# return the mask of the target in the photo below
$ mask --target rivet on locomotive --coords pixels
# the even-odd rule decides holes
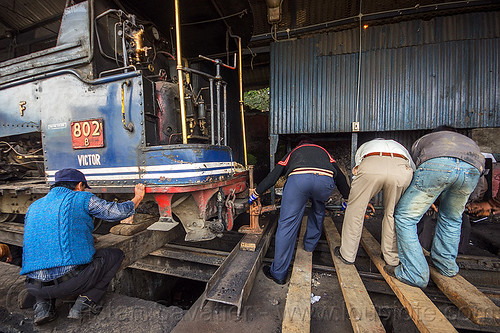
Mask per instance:
[[[77,168],[85,174],[94,193],[108,200],[129,197],[135,183],[141,182],[147,185],[146,198],[138,210],[160,217],[150,228],[167,231],[181,222],[186,232],[186,241],[209,240],[232,228],[234,218],[247,208],[247,169],[235,161],[231,147],[243,147],[242,164],[246,157],[242,97],[228,92],[228,82],[238,83],[238,69],[241,95],[241,66],[236,63],[236,53],[230,52],[214,57],[215,52],[187,57],[181,51],[181,41],[193,44],[192,36],[181,37],[185,21],[178,1],[168,2],[170,12],[144,14],[148,8],[131,15],[138,2],[89,0],[67,6],[63,14],[55,47],[5,61],[0,66],[0,222],[14,220],[20,214],[25,214],[29,204],[47,192],[57,170],[64,168]],[[236,7],[229,9],[240,15],[228,15],[222,21],[220,7],[218,20],[202,20],[196,30],[209,30],[206,25],[213,21],[225,24],[226,33],[222,37],[223,44],[239,44],[241,65],[241,39],[226,22],[250,19],[251,15],[245,1],[230,1]],[[234,122],[239,133],[229,131]],[[227,101],[239,99],[240,106]],[[164,15],[166,19],[158,21],[159,15]],[[156,14],[156,21],[147,20]],[[218,1],[211,1],[216,8]]]

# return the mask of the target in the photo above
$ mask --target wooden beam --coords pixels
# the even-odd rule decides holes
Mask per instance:
[[[134,235],[128,236],[109,234],[98,236],[95,246],[96,249],[110,247],[120,248],[125,254],[125,258],[120,269],[123,269],[137,260],[146,256],[152,252],[160,248],[166,243],[182,235],[183,231],[182,227],[178,226],[167,232],[145,230]],[[0,242],[20,246],[23,244],[23,239],[24,225],[19,223],[8,222],[0,223]]]
[[[141,231],[146,230],[149,226],[158,221],[158,217],[156,216],[145,214],[135,214],[130,217],[120,222],[120,224],[114,226],[110,229],[110,233],[118,235],[131,236]]]
[[[255,251],[256,247],[263,235],[263,233],[261,234],[246,234],[242,239],[240,243],[240,249],[246,251]]]
[[[312,253],[304,250],[303,245],[303,238],[307,224],[307,217],[305,216],[302,221],[301,229],[296,251],[292,273],[289,284],[282,325],[282,333],[301,332],[310,332],[311,304],[311,287],[312,265]]]
[[[381,257],[380,245],[365,227],[362,234],[361,243],[375,265],[383,276],[402,304],[406,309],[420,332],[434,332],[438,333],[451,332],[457,332],[452,325],[420,288],[414,287],[406,284],[388,275],[384,269],[385,263]]]
[[[18,246],[23,247],[23,240],[24,224],[12,222],[2,222],[0,225],[0,242]]]
[[[98,238],[98,242],[94,245],[96,249],[108,247],[119,248],[125,253],[125,258],[120,268],[123,269],[139,259],[144,257],[156,250],[160,248],[166,243],[182,235],[184,231],[180,225],[178,225],[168,232],[145,230],[132,236],[127,236],[108,234],[102,236]]]
[[[467,317],[473,322],[479,325],[500,326],[500,308],[493,303],[490,299],[459,274],[453,277],[447,277],[439,273],[436,268],[430,266],[430,275],[432,279],[438,287],[460,310]],[[423,249],[425,255],[430,256],[429,252]]]
[[[331,217],[325,218],[324,228],[327,240],[329,244],[330,251],[348,312],[354,333],[361,332],[386,332],[373,304],[357,270],[354,265],[347,265],[334,255],[334,248],[341,245],[341,240],[340,235],[335,226]]]

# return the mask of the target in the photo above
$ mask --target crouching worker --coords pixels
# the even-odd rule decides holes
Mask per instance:
[[[297,236],[307,203],[310,199],[312,204],[308,214],[307,227],[304,237],[304,249],[309,252],[313,252],[321,236],[325,212],[325,202],[330,198],[336,184],[344,199],[348,198],[349,188],[345,177],[335,161],[323,147],[314,144],[305,137],[297,146],[279,162],[272,171],[257,187],[250,197],[250,203],[255,200],[276,182],[283,173],[288,177],[284,188],[280,213],[275,239],[275,252],[272,266],[267,265],[263,266],[264,275],[278,284],[285,284],[288,268],[290,264],[294,250]]]
[[[144,197],[145,189],[143,184],[135,185],[135,198],[122,203],[108,202],[84,190],[89,187],[83,173],[75,169],[62,169],[55,173],[55,183],[47,195],[33,203],[29,208],[25,217],[22,269],[20,275],[26,274],[26,289],[37,299],[34,308],[34,323],[38,325],[52,321],[56,318],[55,303],[56,298],[78,297],[70,310],[68,318],[80,319],[85,314],[98,314],[102,307],[97,304],[106,291],[110,282],[118,270],[124,258],[124,254],[121,250],[113,248],[94,249],[93,230],[93,217],[109,221],[116,221],[124,219],[134,214],[135,209]]]
[[[383,190],[384,216],[382,222],[381,251],[384,259],[388,265],[395,266],[399,265],[398,253],[394,228],[394,212],[395,206],[411,181],[415,166],[409,153],[404,146],[393,140],[386,140],[380,138],[361,144],[355,155],[356,166],[353,170],[353,180],[343,223],[342,231],[341,246],[334,249],[334,254],[346,264],[353,264],[356,257],[362,233],[365,213],[367,206],[372,198],[379,192]]]
[[[396,267],[385,267],[386,272],[404,283],[423,288],[427,286],[429,279],[429,267],[420,245],[417,233],[417,224],[436,199],[440,197],[436,226],[431,249],[431,262],[439,273],[445,276],[452,277],[458,274],[459,268],[456,262],[459,247],[462,219],[462,215],[469,197],[477,185],[480,176],[484,170],[484,157],[476,143],[471,139],[455,132],[452,128],[438,127],[434,132],[426,135],[417,140],[412,147],[412,156],[417,166],[413,179],[411,183],[397,204],[395,212],[395,222],[400,265]]]

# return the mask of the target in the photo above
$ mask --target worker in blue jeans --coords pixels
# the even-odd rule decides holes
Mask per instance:
[[[417,224],[439,195],[440,202],[435,233],[431,250],[431,260],[438,272],[445,276],[451,277],[457,275],[459,268],[455,261],[457,256],[462,222],[462,214],[468,199],[475,187],[484,168],[484,158],[478,146],[472,139],[452,131],[438,128],[438,130],[422,137],[413,144],[411,155],[417,167],[411,183],[397,204],[395,212],[395,225],[400,265],[396,266],[385,266],[386,272],[403,282],[415,286],[423,288],[427,286],[429,279],[429,268],[418,239],[417,230]]]
[[[343,197],[347,200],[349,193],[349,187],[344,175],[328,152],[321,146],[313,144],[309,139],[305,138],[299,142],[295,149],[285,156],[257,187],[250,196],[249,203],[253,202],[277,181],[282,174],[288,176],[284,188],[280,213],[275,239],[275,252],[272,266],[267,265],[263,266],[264,275],[279,284],[286,284],[287,271],[291,261],[297,236],[307,203],[310,199],[312,204],[308,215],[307,228],[304,238],[304,249],[310,253],[314,250],[321,236],[325,212],[325,203],[333,192],[336,183]]]

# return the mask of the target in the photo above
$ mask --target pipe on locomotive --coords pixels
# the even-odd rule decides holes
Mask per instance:
[[[214,111],[213,113],[214,107],[214,79],[212,78],[209,79],[210,87],[210,110],[211,126],[210,124],[211,130],[211,144],[213,145],[215,144],[215,140],[214,123]]]
[[[223,127],[224,131],[223,138],[224,145],[227,145],[228,143],[227,137],[228,133],[227,128],[227,84],[224,84],[223,87]]]
[[[180,100],[181,120],[182,132],[183,144],[187,144],[187,132],[186,121],[185,98],[183,78],[183,71],[182,60],[181,47],[180,24],[180,15],[179,0],[175,0],[175,15],[176,37],[177,66],[178,79]]]
[[[244,112],[243,89],[243,85],[242,68],[243,70],[242,56],[241,37],[232,34],[231,30],[228,34],[232,37],[238,39],[238,64],[239,86],[239,101],[241,118],[243,147],[244,152],[244,162],[245,168],[248,168],[247,150],[246,133],[245,116]]]

